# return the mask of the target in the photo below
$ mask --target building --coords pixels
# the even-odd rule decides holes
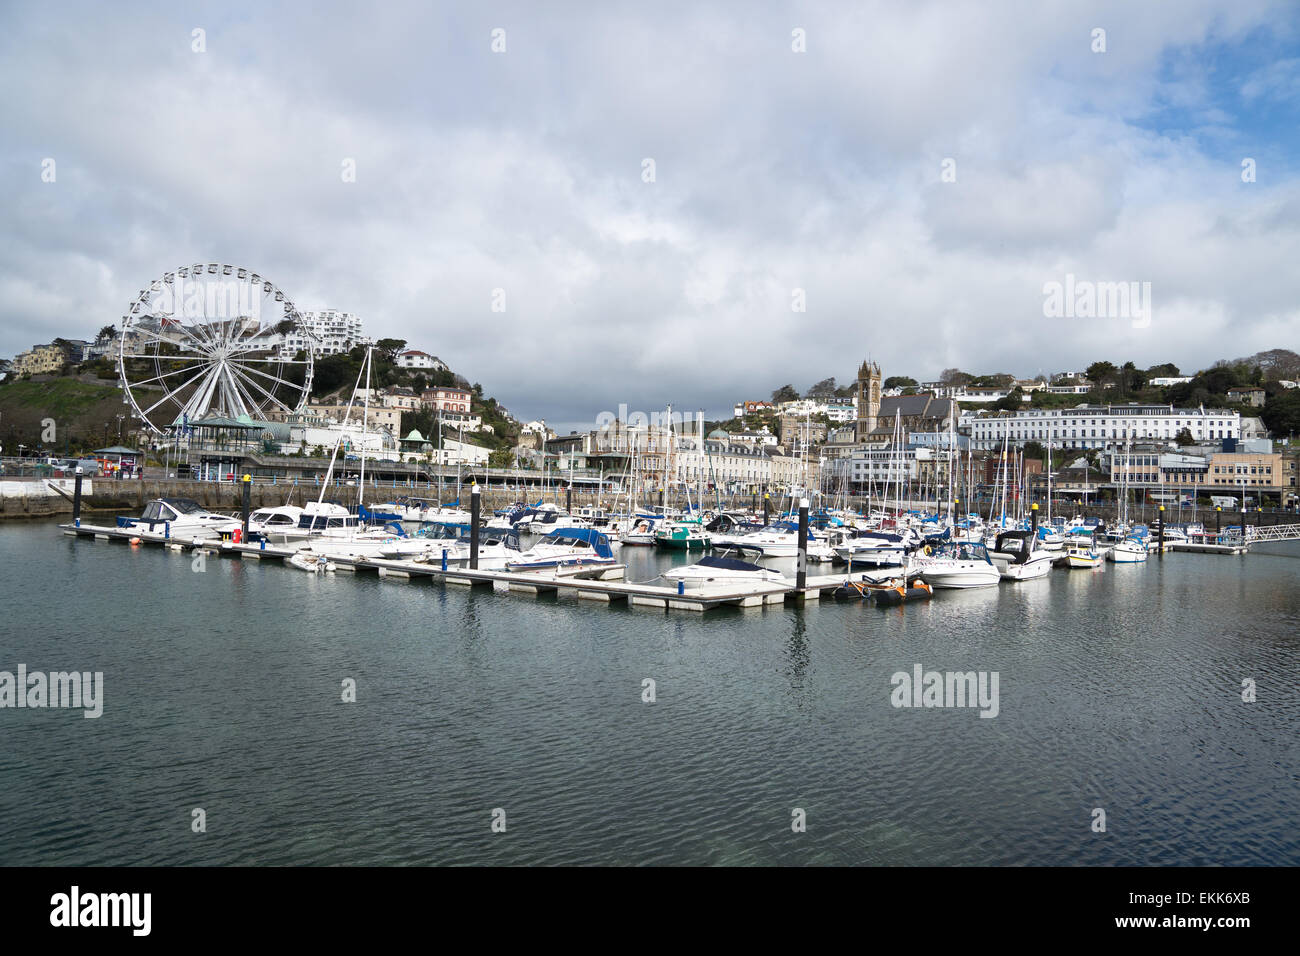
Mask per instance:
[[[301,351],[313,350],[315,355],[320,356],[349,352],[357,346],[370,344],[370,339],[363,336],[361,319],[353,313],[328,310],[300,312],[307,335],[296,329],[283,337],[281,348],[283,354],[291,355]]]
[[[824,423],[812,421],[805,417],[782,414],[778,420],[778,436],[779,444],[791,449],[799,449],[824,442],[827,436],[828,429]]]
[[[826,404],[824,412],[831,423],[844,424],[854,421],[856,417],[856,404],[849,402]]]
[[[419,350],[411,349],[398,353],[394,362],[398,367],[410,369],[444,371],[448,369],[447,365],[435,356]]]
[[[385,390],[381,397],[381,402],[385,407],[398,409],[406,411],[414,411],[419,409],[422,404],[421,397],[416,394],[413,389],[403,386],[392,386]]]
[[[752,414],[760,414],[773,413],[777,410],[773,402],[759,401],[743,401],[735,405],[733,411],[733,417],[739,418]]]
[[[1023,445],[1026,441],[1051,442],[1059,448],[1102,449],[1127,442],[1144,440],[1171,443],[1186,429],[1195,441],[1217,441],[1240,438],[1241,416],[1237,412],[1209,409],[1178,409],[1170,405],[1130,405],[1082,405],[1065,409],[1026,409],[988,414],[972,413],[962,416],[960,426],[970,434],[972,448],[977,451],[997,451],[1006,442],[1014,446]]]
[[[1187,383],[1192,381],[1192,376],[1163,376],[1150,379],[1148,384],[1157,387],[1169,387],[1174,385]]]
[[[1219,453],[1210,456],[1205,484],[1213,490],[1225,488],[1245,488],[1249,491],[1268,490],[1278,490],[1284,487],[1284,473],[1281,453]]]
[[[1264,388],[1256,386],[1243,386],[1245,387],[1230,388],[1227,392],[1227,397],[1230,402],[1249,405],[1253,407],[1262,407],[1265,403],[1266,394]]]
[[[856,386],[856,396],[857,416],[855,424],[855,441],[859,443],[866,442],[870,434],[876,430],[881,408],[882,371],[877,363],[864,361],[859,368]]]
[[[68,364],[69,358],[68,353],[58,342],[33,346],[30,350],[18,354],[12,361],[11,370],[15,377],[26,374],[45,374],[58,372]]]
[[[425,407],[433,410],[435,417],[444,421],[465,423],[471,418],[472,394],[467,390],[450,387],[427,388],[420,394],[420,400]]]
[[[385,429],[395,435],[400,433],[402,409],[372,405],[367,409],[359,402],[355,402],[350,406],[344,402],[309,404],[303,407],[302,415],[317,420],[321,423],[342,423],[345,419],[354,424],[360,424],[364,417],[367,427]],[[291,416],[283,416],[284,420],[291,420]]]

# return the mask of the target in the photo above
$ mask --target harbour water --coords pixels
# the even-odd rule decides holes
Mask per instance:
[[[191,555],[64,537],[51,522],[0,526],[0,669],[103,671],[103,716],[84,720],[79,710],[0,709],[0,865],[151,864],[1300,864],[1300,594],[1300,557],[1258,554],[1235,558],[1180,554],[975,591],[941,593],[929,602],[887,609],[855,603],[677,613],[348,575],[310,576],[276,564],[212,558],[197,572]],[[923,669],[999,673],[999,714],[984,720],[975,708],[894,708],[891,675]],[[631,581],[688,558],[625,548]],[[356,680],[356,703],[341,701],[344,680]],[[192,832],[193,809],[203,808],[207,832]],[[493,809],[505,810],[506,832],[492,832]],[[807,832],[792,832],[794,809],[806,812]],[[1245,678],[1256,682],[1256,702],[1242,702]],[[1094,809],[1105,809],[1106,832],[1093,832]],[[654,680],[655,702],[644,702],[644,680]]]

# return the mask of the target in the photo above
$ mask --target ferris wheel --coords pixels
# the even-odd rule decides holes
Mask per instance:
[[[264,420],[279,413],[299,412],[310,395],[313,372],[313,339],[292,301],[270,281],[246,268],[214,263],[195,263],[165,274],[140,292],[122,318],[118,349],[118,374],[125,401],[145,426],[156,432],[215,416]]]

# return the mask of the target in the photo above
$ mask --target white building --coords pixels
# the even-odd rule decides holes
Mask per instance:
[[[359,345],[369,345],[371,340],[363,336],[361,319],[353,313],[328,310],[302,312],[301,316],[308,333],[304,335],[296,330],[284,337],[281,348],[285,354],[293,354],[300,350],[314,349],[314,354],[318,356],[347,352]]]
[[[444,371],[448,369],[447,365],[435,356],[420,350],[409,349],[399,353],[396,357],[395,363],[398,367],[421,370],[435,370]]]
[[[1166,387],[1178,384],[1186,383],[1192,381],[1192,376],[1165,376],[1152,378],[1149,382],[1150,385],[1160,387]]]
[[[973,450],[993,451],[1001,448],[1005,439],[1014,447],[1029,441],[1052,442],[1059,448],[1101,449],[1128,441],[1173,442],[1185,428],[1195,441],[1217,442],[1225,438],[1239,438],[1241,433],[1240,413],[1213,409],[1179,409],[1169,405],[1133,405],[1083,405],[1066,409],[1026,409],[1010,413],[991,414],[967,413],[961,417],[961,429],[968,430]]]

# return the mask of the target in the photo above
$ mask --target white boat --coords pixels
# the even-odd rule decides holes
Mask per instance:
[[[987,587],[997,585],[1001,577],[999,570],[992,562],[985,547],[981,544],[965,542],[954,542],[940,546],[930,554],[912,555],[911,568],[919,571],[922,579],[936,588],[957,589]]]
[[[1095,569],[1101,567],[1104,559],[1102,553],[1096,550],[1089,545],[1078,543],[1071,543],[1066,547],[1064,560],[1069,568]]]
[[[639,514],[631,522],[629,527],[619,536],[619,540],[623,545],[642,546],[655,546],[655,527],[657,519]]]
[[[272,536],[295,531],[304,512],[303,508],[287,505],[283,506],[260,508],[250,513],[249,520],[249,536],[261,535],[272,541]]]
[[[921,542],[909,531],[905,530],[902,534],[883,532],[867,532],[846,541],[832,550],[838,559],[850,565],[864,565],[883,566],[900,564],[908,551]]]
[[[1031,531],[1006,531],[997,536],[994,549],[988,555],[1002,579],[1016,581],[1028,580],[1045,576],[1050,570],[1056,555],[1039,547],[1035,534]]]
[[[300,550],[286,559],[288,564],[301,570],[313,573],[325,573],[337,571],[337,565],[325,555],[305,550]]]
[[[751,563],[735,559],[710,555],[701,558],[697,563],[668,570],[662,573],[661,577],[673,584],[681,583],[687,589],[695,589],[715,585],[731,585],[761,583],[784,583],[787,579],[780,572]]]
[[[506,562],[506,571],[533,571],[569,569],[606,566],[616,564],[607,536],[592,529],[566,528],[551,533],[512,560]]]
[[[742,554],[754,554],[764,557],[798,557],[798,525],[790,521],[777,521],[757,531],[737,536],[719,536],[713,540],[714,551],[736,551]],[[833,560],[834,552],[822,541],[816,538],[811,528],[808,533],[807,553],[810,560]]]
[[[1148,550],[1144,542],[1130,537],[1119,542],[1107,552],[1106,558],[1113,563],[1142,563],[1148,560]]]
[[[119,527],[164,534],[170,537],[188,540],[214,538],[242,529],[242,519],[209,512],[192,499],[167,497],[154,499],[148,502],[138,519],[118,518]]]

